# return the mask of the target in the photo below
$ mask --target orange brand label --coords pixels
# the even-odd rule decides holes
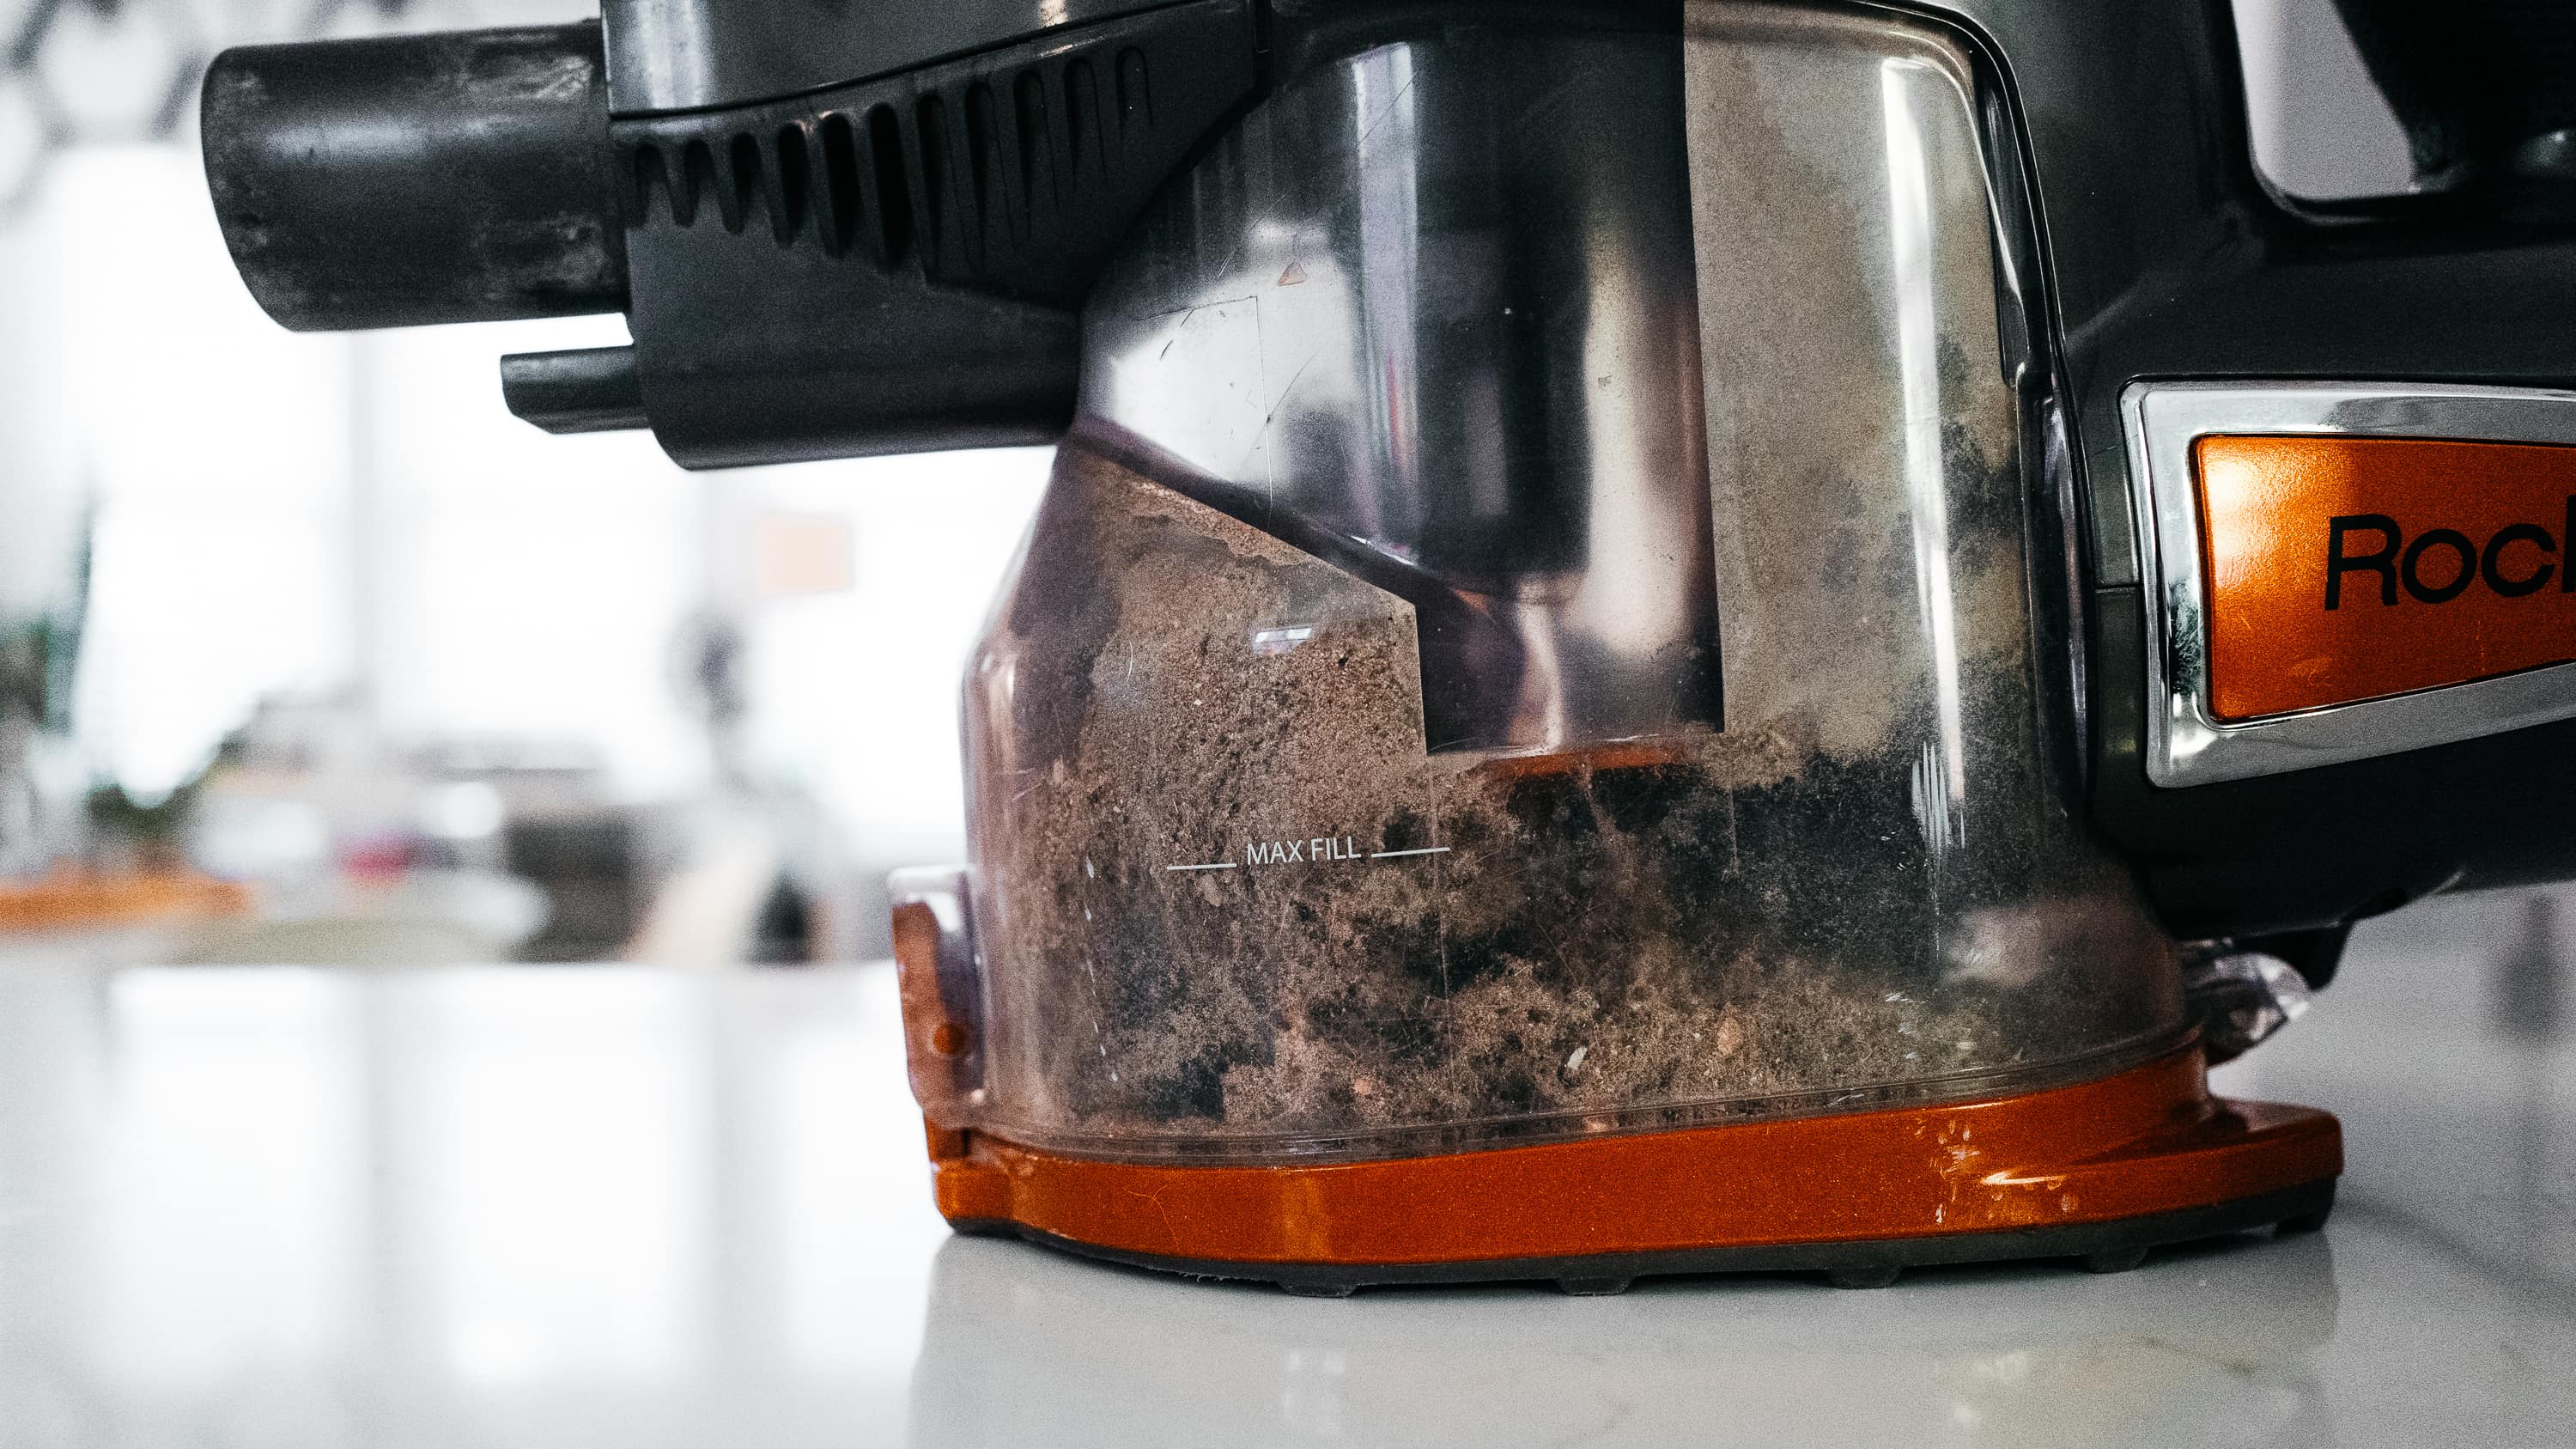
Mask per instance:
[[[2212,712],[2221,719],[2246,719],[2454,684],[2576,658],[2576,576],[2565,555],[2576,526],[2576,447],[2356,437],[2214,436],[2197,440],[2194,459],[2202,509]]]

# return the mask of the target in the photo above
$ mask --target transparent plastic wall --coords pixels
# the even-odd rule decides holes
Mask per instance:
[[[906,885],[940,964],[906,983],[920,1094],[935,1121],[1095,1155],[1385,1155],[2021,1090],[2099,1074],[2180,1039],[2175,950],[2070,809],[2062,533],[2023,446],[2036,392],[1999,243],[1974,67],[1950,38],[1898,19],[1696,3],[1681,34],[1463,21],[1402,40],[1375,33],[1285,83],[1161,203],[1089,307],[1084,411],[966,684],[973,866]]]

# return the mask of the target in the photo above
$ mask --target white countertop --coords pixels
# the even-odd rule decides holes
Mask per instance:
[[[1499,1444],[2576,1445],[2576,1047],[2495,1036],[2488,964],[2517,939],[2523,910],[2468,902],[2379,933],[2310,1016],[2229,1078],[2344,1112],[2354,1166],[2324,1235],[2167,1251],[2133,1274],[2100,1278],[2052,1265],[1922,1272],[1883,1292],[1843,1292],[1788,1277],[1649,1281],[1622,1298],[1569,1299],[1541,1287],[1374,1291],[1332,1302],[1106,1268],[1010,1242],[951,1238],[930,1208],[919,1122],[904,1091],[890,969],[710,976],[601,967],[380,973],[277,969],[0,969],[0,1446],[521,1446]]]

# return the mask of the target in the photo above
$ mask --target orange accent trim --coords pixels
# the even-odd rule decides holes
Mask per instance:
[[[1478,762],[1474,772],[1505,780],[1670,765],[1688,760],[1690,751],[1680,743],[1668,740],[1616,744],[1546,752],[1497,756]]]
[[[217,918],[247,913],[255,902],[248,886],[184,872],[102,875],[67,872],[29,881],[0,883],[0,931],[42,931]]]
[[[1101,1248],[1206,1262],[1336,1264],[1440,1263],[1885,1239],[2101,1222],[2223,1203],[2318,1182],[2341,1172],[2340,1125],[2322,1111],[2212,1099],[2196,1047],[2101,1081],[1992,1100],[1729,1125],[1435,1156],[1315,1166],[1181,1166],[1068,1158],[970,1132],[965,1156],[936,1163],[937,1204],[953,1223],[1014,1223]]]
[[[956,1062],[972,1045],[972,1029],[950,1018],[938,977],[939,928],[935,913],[928,904],[916,902],[897,906],[892,913],[892,933],[898,973],[898,987],[909,1077],[916,1101],[934,1110],[954,1103]]]
[[[924,1125],[929,1156],[935,1162],[964,1158],[968,1151],[968,1136],[964,1130],[945,1127],[925,1115]]]
[[[2460,683],[2576,658],[2576,575],[2569,572],[2570,531],[2576,529],[2576,447],[2361,437],[2211,436],[2194,444],[2207,578],[2211,709],[2221,720],[2252,718]]]

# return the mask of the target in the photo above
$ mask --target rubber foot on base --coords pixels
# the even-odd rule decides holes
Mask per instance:
[[[1833,1287],[1858,1290],[1886,1288],[1896,1282],[1903,1272],[1902,1266],[1893,1264],[1835,1268],[1826,1271],[1827,1280]]]
[[[1561,1292],[1570,1296],[1611,1296],[1625,1293],[1634,1281],[1632,1277],[1561,1277],[1555,1280]]]
[[[2148,1248],[2143,1245],[2133,1245],[2099,1251],[2086,1255],[2080,1260],[2086,1271],[2097,1274],[2112,1274],[2130,1272],[2140,1266],[2147,1256]]]
[[[1359,1285],[1352,1283],[1331,1283],[1282,1281],[1278,1285],[1282,1290],[1293,1296],[1330,1299],[1341,1299],[1353,1296]]]
[[[2291,1236],[2319,1231],[2325,1226],[2330,1215],[2331,1202],[2324,1208],[2283,1218],[2275,1226],[2275,1236]]]

